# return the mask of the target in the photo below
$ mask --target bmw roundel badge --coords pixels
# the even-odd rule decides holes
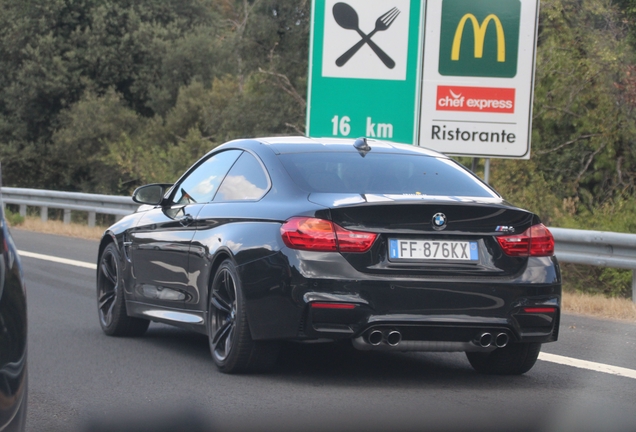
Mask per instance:
[[[437,213],[433,216],[432,221],[432,225],[435,230],[442,230],[446,228],[447,220],[446,216],[442,213]]]

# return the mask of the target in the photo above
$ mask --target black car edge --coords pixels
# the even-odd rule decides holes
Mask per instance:
[[[21,265],[18,253],[7,226],[0,191],[0,432],[15,432],[24,430],[26,420],[27,398],[27,320],[26,293]],[[0,169],[0,188],[2,182]]]
[[[214,149],[191,167],[175,184],[154,184],[137,188],[132,198],[143,206],[107,229],[99,246],[97,278],[98,316],[104,333],[115,336],[142,336],[152,320],[207,334],[213,359],[220,371],[229,373],[269,369],[275,364],[282,341],[350,340],[358,350],[465,352],[475,371],[492,374],[523,374],[533,367],[543,344],[558,339],[561,298],[561,278],[552,235],[534,213],[513,206],[468,170],[446,156],[418,147],[371,140],[313,139],[300,136],[235,140]]]

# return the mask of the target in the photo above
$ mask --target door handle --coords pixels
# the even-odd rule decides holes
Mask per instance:
[[[194,220],[194,218],[189,214],[187,214],[177,219],[179,223],[183,226],[187,226],[191,224]]]

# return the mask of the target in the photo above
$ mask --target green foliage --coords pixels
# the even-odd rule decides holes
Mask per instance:
[[[99,182],[81,180],[74,182],[77,173],[63,174],[68,159],[56,149],[51,149],[56,134],[67,125],[63,115],[89,94],[100,96],[112,90],[121,95],[123,103],[137,114],[146,117],[153,117],[153,95],[161,92],[161,83],[173,80],[172,71],[162,68],[163,55],[178,48],[175,42],[202,27],[213,29],[218,26],[218,16],[212,0],[156,0],[134,1],[94,0],[1,0],[0,33],[0,101],[0,158],[12,165],[5,170],[5,183],[13,185],[92,191],[96,185],[102,191],[110,189]],[[101,177],[90,173],[79,177]]]
[[[136,136],[141,134],[149,120],[127,107],[121,95],[110,89],[105,95],[101,96],[88,92],[75,104],[68,109],[61,112],[59,117],[60,129],[54,133],[50,150],[60,169],[52,179],[64,189],[71,190],[88,190],[98,193],[120,192],[121,171],[113,173],[112,167],[104,162],[108,144],[122,139],[126,136]]]
[[[24,223],[25,219],[25,218],[18,213],[13,212],[6,208],[5,213],[5,217],[8,222],[10,226],[18,226]]]
[[[618,10],[610,3],[600,0],[582,2],[574,0],[548,0],[542,2],[537,60],[533,129],[533,159],[537,167],[543,172],[552,192],[560,198],[576,198],[584,206],[590,208],[624,194],[633,194],[636,177],[636,149],[632,144],[636,136],[633,89],[631,74],[634,54],[626,40],[627,27]]]
[[[28,0],[0,0],[3,12],[0,18],[0,125],[0,158],[5,164],[5,183],[14,186],[110,193],[122,193],[144,181],[173,178],[194,160],[182,161],[188,155],[199,156],[217,143],[237,137],[303,132],[308,49],[309,1],[281,2],[273,0]]]
[[[578,292],[592,294],[600,294],[606,297],[631,298],[632,270],[577,265],[568,263],[561,263],[561,268],[563,284],[563,290],[571,292]]]
[[[630,297],[632,286],[632,270],[611,268],[603,268],[599,277],[599,281],[603,283],[610,289],[603,293],[607,296],[628,298]]]
[[[534,161],[508,160],[499,159],[491,161],[491,185],[507,200],[518,206],[522,207],[539,215],[545,225],[558,225],[563,216],[559,198],[552,193],[542,171],[538,169]]]
[[[618,198],[607,202],[590,210],[583,206],[579,209],[576,209],[576,202],[570,203],[574,209],[569,215],[561,220],[561,226],[581,229],[630,233],[636,233],[636,197],[631,197],[625,198]]]

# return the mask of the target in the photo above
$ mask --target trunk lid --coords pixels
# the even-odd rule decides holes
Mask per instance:
[[[534,214],[515,207],[498,198],[441,197],[410,195],[367,195],[314,193],[309,196],[310,201],[329,207],[332,221],[349,230],[372,232],[379,235],[373,246],[367,253],[342,253],[348,262],[359,271],[369,273],[405,275],[470,276],[498,277],[518,274],[525,268],[528,258],[522,257],[511,257],[504,254],[496,239],[497,236],[519,234],[540,221]]]

